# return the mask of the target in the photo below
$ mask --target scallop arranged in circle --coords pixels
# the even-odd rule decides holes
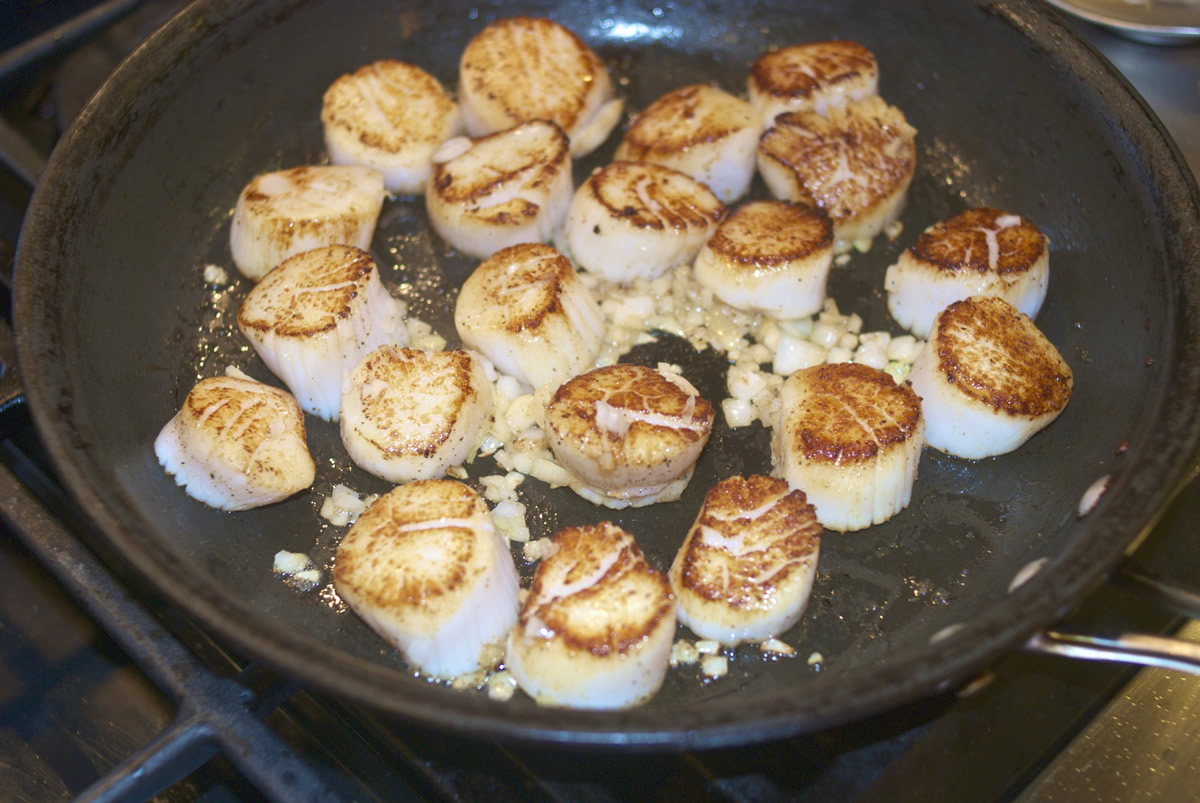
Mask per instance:
[[[233,261],[241,273],[256,282],[289,257],[319,247],[336,244],[352,245],[365,250],[370,245],[385,196],[383,175],[377,170],[357,165],[301,166],[263,174],[251,180],[239,195],[230,226],[230,242]]]
[[[481,653],[486,645],[500,643],[515,623],[518,609],[518,577],[507,542],[496,530],[485,502],[471,487],[453,480],[425,480],[398,486],[378,499],[360,515],[338,546],[333,574],[336,591],[356,615],[400,652],[411,665],[430,676],[448,678],[472,672],[481,666]]]
[[[277,502],[312,485],[316,469],[307,447],[303,415],[294,398],[282,389],[251,380],[232,377],[214,377],[201,380],[189,392],[180,410],[161,430],[154,443],[155,455],[162,466],[190,496],[212,507],[230,511],[245,510]]]
[[[653,279],[680,265],[690,263],[726,213],[726,208],[709,188],[682,172],[655,164],[618,161],[594,171],[576,191],[571,201],[565,227],[566,249],[579,267],[611,281],[626,283],[638,278]]]
[[[695,278],[724,302],[737,309],[767,313],[783,319],[804,318],[820,311],[826,296],[826,281],[834,259],[832,226],[827,216],[817,209],[780,201],[757,201],[743,204],[728,215],[701,249],[694,264]]]
[[[774,435],[777,468],[790,487],[804,491],[823,527],[839,532],[856,531],[885,521],[907,506],[916,477],[925,429],[921,400],[908,384],[899,385],[885,372],[854,362],[821,365],[795,372],[784,383],[780,392],[780,412]]]
[[[534,389],[551,382],[554,388],[592,366],[600,350],[605,329],[601,310],[567,258],[548,245],[523,244],[503,249],[481,263],[462,285],[455,307],[455,325],[464,345],[485,355],[501,372],[513,376]]]
[[[614,96],[613,85],[603,61],[575,33],[550,19],[521,16],[498,20],[488,25],[469,42],[460,59],[458,94],[468,132],[472,137],[490,134],[533,119],[549,120],[560,126],[570,139],[572,155],[583,156],[600,145],[619,121],[625,104]]]
[[[552,553],[541,560],[507,644],[507,665],[522,688],[540,704],[586,709],[622,709],[645,703],[660,687],[666,674],[676,625],[675,608],[667,578],[648,565],[632,534],[605,520],[593,525],[565,528],[554,535]]]
[[[885,274],[888,307],[895,321],[919,337],[928,338],[936,316],[951,303],[973,296],[994,296],[1003,299],[1030,318],[1036,318],[1045,298],[1049,277],[1049,239],[1027,218],[990,207],[969,209],[926,229],[913,245],[905,250]]]
[[[760,112],[768,125],[781,113],[791,111],[811,111],[824,116],[829,109],[876,95],[879,75],[877,62],[873,53],[859,42],[845,40],[804,43],[772,50],[759,57],[752,66],[748,81],[749,102]]]
[[[679,375],[668,375],[641,365],[619,364],[593,370],[562,384],[548,403],[545,416],[548,441],[555,457],[587,487],[599,493],[608,507],[640,506],[678,499],[694,472],[695,463],[708,440],[715,415],[712,405]]]
[[[915,169],[915,129],[907,123],[901,111],[875,96],[840,107],[829,108],[826,116],[812,112],[787,112],[778,116],[760,140],[757,164],[760,173],[774,197],[820,207],[833,220],[836,252],[845,252],[856,242],[872,238],[900,216]]]
[[[481,362],[465,350],[435,352],[382,346],[363,359],[351,375],[341,403],[340,428],[342,442],[354,463],[374,475],[394,483],[442,477],[451,467],[461,465],[477,446],[480,435],[492,412],[492,388]]]
[[[659,98],[635,117],[615,153],[614,160],[649,162],[679,170],[709,187],[723,203],[729,203],[746,193],[754,176],[758,138],[762,131],[762,116],[747,102],[715,87],[696,83],[677,89]]]
[[[1030,318],[1000,298],[981,296],[953,302],[936,319],[928,346],[915,361],[909,378],[914,390],[922,397],[926,421],[926,439],[930,446],[958,457],[981,458],[1013,451],[1060,415],[1069,402],[1073,387],[1073,375],[1066,361]]]
[[[444,142],[464,132],[461,114],[457,105],[437,79],[421,68],[409,63],[387,59],[369,64],[336,79],[324,93],[321,115],[326,146],[331,162],[338,165],[353,164],[374,168],[383,174],[385,187],[389,192],[412,195],[423,192],[431,174],[433,154]]]
[[[402,303],[390,296],[380,278],[376,264],[368,253],[352,246],[332,245],[294,255],[269,273],[248,293],[237,315],[238,326],[268,368],[285,382],[305,411],[327,420],[337,420],[344,379],[362,358],[382,344],[406,345],[408,337]]]
[[[699,513],[672,564],[669,575],[676,599],[678,620],[699,636],[731,647],[744,641],[759,642],[781,635],[799,621],[807,605],[816,574],[822,528],[803,491],[791,489],[784,480],[755,475],[747,478],[736,476],[722,480],[708,492]]]
[[[573,182],[568,139],[556,124],[539,119],[473,140],[461,137],[447,141],[435,154],[433,172],[426,191],[426,205],[432,229],[450,245],[465,254],[482,259],[505,247],[527,242],[550,242],[561,228],[572,198]]]

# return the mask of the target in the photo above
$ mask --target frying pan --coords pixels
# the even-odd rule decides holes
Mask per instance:
[[[1115,71],[1043,7],[1015,0],[973,3],[778,2],[659,4],[392,2],[197,2],[159,31],[112,76],[60,142],[29,209],[18,253],[15,312],[20,363],[35,420],[62,478],[119,553],[174,602],[233,643],[313,685],[426,725],[488,737],[571,744],[698,747],[742,743],[822,728],[878,712],[962,681],[1065,615],[1152,525],[1192,463],[1200,433],[1200,267],[1197,189],[1161,125]],[[151,442],[196,380],[233,366],[274,382],[237,333],[233,320],[247,284],[206,285],[202,265],[230,265],[227,226],[236,194],[254,174],[324,160],[318,116],[322,91],[335,77],[377,58],[396,57],[419,64],[453,87],[462,46],[490,20],[518,13],[549,16],[575,30],[606,59],[632,111],[685,83],[710,82],[740,93],[751,61],[769,47],[828,38],[856,38],[878,54],[882,93],[918,130],[918,167],[898,240],[878,243],[833,274],[829,294],[873,329],[893,329],[882,298],[882,271],[921,229],[970,205],[990,204],[1027,215],[1053,240],[1050,294],[1037,322],[1076,373],[1075,396],[1060,419],[1014,454],[970,462],[925,450],[911,506],[891,521],[860,533],[826,536],[816,588],[803,622],[782,637],[799,651],[794,659],[769,659],[752,646],[735,649],[729,676],[704,682],[695,668],[675,669],[650,705],[622,713],[540,709],[521,694],[504,704],[419,678],[326,589],[302,594],[271,576],[276,550],[306,551],[327,571],[342,531],[318,519],[317,507],[336,481],[366,494],[389,486],[349,466],[332,425],[309,419],[309,441],[320,468],[312,491],[260,510],[227,515],[190,500],[157,466]],[[388,200],[372,247],[389,287],[452,342],[455,289],[475,265],[430,235],[419,199]],[[652,564],[667,567],[707,488],[725,475],[769,471],[768,435],[757,426],[733,431],[720,424],[685,496],[675,503],[607,516],[635,534]],[[665,337],[627,359],[678,362],[707,399],[723,398],[723,357]],[[535,537],[601,516],[588,502],[529,480],[522,487]],[[1078,498],[1098,477],[1110,474],[1110,487],[1090,516],[1076,515]],[[620,133],[578,166],[576,179],[610,158]],[[1013,590],[1013,578],[1030,565],[1041,569]],[[496,470],[485,460],[471,467],[472,478]]]

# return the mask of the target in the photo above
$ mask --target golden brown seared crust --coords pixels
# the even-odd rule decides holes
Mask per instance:
[[[1073,386],[1073,373],[1058,351],[1029,318],[1001,299],[992,297],[972,297],[952,304],[938,316],[930,346],[936,355],[938,370],[965,395],[999,411],[1014,415],[1034,417],[1061,411],[1069,401]]]
[[[728,262],[741,264],[753,268],[767,268],[786,265],[833,246],[833,229],[829,219],[820,209],[779,201],[759,201],[742,204],[723,220],[707,243],[707,247],[718,257]]]
[[[565,130],[573,130],[586,104],[586,88],[606,69],[596,54],[572,31],[548,19],[519,16],[492,22],[472,39],[464,50],[460,63],[460,78],[476,95],[501,106],[506,116],[514,122],[539,118],[553,121]]]
[[[380,609],[394,609],[400,606],[414,606],[433,612],[446,603],[444,599],[462,591],[476,575],[483,571],[487,562],[477,553],[478,537],[470,526],[485,523],[489,514],[486,504],[469,486],[450,480],[421,480],[399,486],[379,499],[360,515],[339,546],[334,568],[335,583],[342,593],[356,596],[356,601]],[[421,558],[424,546],[438,554],[437,562],[423,561],[417,571],[405,571],[406,563]]]
[[[288,259],[272,270],[249,292],[238,313],[238,323],[242,328],[263,333],[273,332],[282,337],[302,337],[315,335],[334,329],[339,321],[351,317],[355,300],[364,293],[367,282],[378,269],[370,254],[352,246],[334,245],[299,254]]]
[[[246,215],[253,218],[270,219],[276,216],[277,195],[260,190],[263,181],[280,179],[292,185],[290,191],[310,185],[314,182],[325,182],[329,176],[356,171],[367,171],[367,168],[352,166],[301,166],[258,176],[251,180],[238,199]],[[332,219],[327,211],[314,206],[308,215],[292,216],[287,229],[276,233],[272,240],[285,245],[299,238],[310,230],[318,230],[327,235],[330,242],[347,241],[358,231],[361,218],[369,214],[377,214],[376,208],[379,204],[372,202],[369,208],[354,206],[347,209],[339,209]],[[335,222],[339,228],[332,228]],[[382,203],[382,193],[378,201]]]
[[[396,60],[386,59],[363,66],[353,73],[340,76],[324,93],[321,119],[324,126],[340,128],[355,136],[364,146],[394,153],[412,144],[438,144],[447,118],[455,111],[455,104],[438,80],[418,66]],[[386,125],[363,125],[363,119],[379,116],[386,120]],[[419,98],[416,105],[408,101],[413,97]]]
[[[596,369],[572,379],[560,386],[547,406],[547,425],[562,433],[570,431],[576,434],[578,448],[598,461],[608,457],[615,462],[636,465],[653,464],[692,444],[708,439],[715,416],[713,405],[699,396],[690,394],[652,369],[634,364],[618,364]],[[625,433],[597,424],[597,406],[601,402],[633,417]],[[643,413],[650,414],[651,420],[639,420],[636,416]]]
[[[1003,276],[1028,272],[1045,253],[1048,246],[1048,238],[1027,218],[990,207],[969,209],[927,229],[909,249],[913,257],[928,265],[950,273],[959,271],[992,272]],[[989,242],[989,231],[994,238],[995,248]]]
[[[710,489],[684,546],[677,580],[682,588],[704,599],[747,611],[769,610],[779,602],[779,590],[788,583],[794,571],[808,571],[805,560],[820,548],[822,528],[803,491],[790,489],[784,480],[755,475],[748,478],[736,476],[725,479]],[[721,537],[740,540],[738,555],[719,545],[710,545],[699,535],[702,527],[711,530]],[[755,517],[750,512],[771,506]]]
[[[535,572],[530,590],[519,615],[518,627],[524,630],[532,626],[551,632],[569,649],[585,651],[595,656],[619,655],[639,646],[674,609],[674,600],[667,577],[649,566],[631,534],[607,521],[591,525],[564,528],[552,537],[558,551],[542,560]],[[563,586],[573,584],[580,586],[572,593],[559,597]]]
[[[480,264],[467,280],[471,285],[472,299],[480,302],[480,308],[471,317],[487,318],[489,323],[499,323],[499,328],[512,334],[539,329],[547,317],[564,313],[561,301],[564,289],[580,281],[570,261],[551,246],[538,243],[525,243],[502,249]],[[521,292],[521,305],[501,304],[487,306],[485,300],[498,298],[513,292]]]
[[[766,53],[757,59],[752,67],[750,80],[757,91],[779,98],[807,98],[821,88],[858,80],[878,73],[877,62],[872,52],[859,43],[852,41],[836,40],[801,44]]]
[[[789,417],[799,423],[787,433],[795,449],[806,458],[842,465],[853,461],[864,462],[872,460],[881,450],[906,441],[919,431],[921,416],[920,400],[908,384],[897,385],[888,374],[861,364],[839,363],[818,366],[795,373],[788,382],[802,382],[805,391],[802,402]]]
[[[759,141],[760,156],[778,163],[794,176],[803,202],[820,207],[836,221],[850,219],[875,207],[909,183],[915,170],[915,130],[908,124],[900,110],[888,105],[878,97],[870,97],[841,108],[830,108],[828,117],[812,112],[786,112],[778,116]]]
[[[213,377],[199,381],[186,397],[181,416],[195,426],[213,434],[215,442],[213,451],[256,482],[267,487],[279,487],[290,483],[283,469],[269,460],[264,460],[262,446],[277,438],[281,429],[295,432],[301,443],[305,442],[306,434],[303,413],[294,397],[281,389],[258,382],[230,377]]]
[[[485,201],[500,188],[511,185],[531,191],[541,190],[550,186],[554,178],[562,172],[571,157],[569,139],[558,125],[544,120],[533,120],[518,127],[473,139],[475,149],[496,149],[498,159],[488,160],[488,170],[461,170],[466,161],[434,162],[431,184],[444,204],[465,204]],[[535,216],[540,206],[517,196],[504,203],[488,207],[489,218],[483,218],[494,224],[519,223]],[[479,217],[481,210],[476,209],[474,214]],[[519,128],[521,136],[515,135]]]
[[[671,156],[695,146],[724,140],[755,122],[755,115],[746,103],[713,87],[697,84],[679,88],[659,98],[644,110],[631,124],[614,156],[616,161],[640,161],[655,162],[664,156]]]
[[[481,391],[475,386],[472,357],[463,350],[432,352],[383,346],[364,358],[351,377],[360,397],[361,417],[370,423],[370,430],[379,434],[383,440],[370,439],[362,427],[357,433],[388,456],[415,455],[431,457],[453,436],[464,408],[474,404]],[[420,400],[421,392],[436,392],[438,398],[447,402],[431,408]],[[381,392],[372,387],[373,382],[383,382],[392,392]]]
[[[726,208],[707,187],[681,172],[655,164],[637,162],[617,161],[594,172],[584,185],[593,198],[615,218],[641,229],[685,231],[690,228],[702,228],[716,224],[723,218]]]

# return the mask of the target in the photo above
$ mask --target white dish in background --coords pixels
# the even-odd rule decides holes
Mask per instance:
[[[1148,44],[1180,44],[1200,38],[1200,0],[1046,0],[1049,4],[1064,12],[1112,30],[1131,39]]]

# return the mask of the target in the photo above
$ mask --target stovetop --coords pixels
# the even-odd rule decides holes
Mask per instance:
[[[130,789],[165,800],[345,799],[350,800],[924,800],[1081,800],[1195,797],[1200,767],[1200,680],[1160,670],[1141,671],[1026,654],[1015,654],[968,686],[840,729],[752,747],[683,753],[611,754],[481,742],[418,728],[300,687],[222,646],[125,574],[114,555],[101,562],[88,550],[87,522],[61,493],[22,405],[0,406],[0,562],[0,785],[6,799],[125,799]],[[97,84],[96,65],[116,65],[126,39],[143,35],[177,3],[61,2],[16,4],[0,15],[0,147],[19,137],[25,160],[0,172],[0,265],[7,285],[20,218],[29,193],[21,176],[35,171],[64,124]],[[1080,23],[1078,29],[1132,81],[1167,125],[1194,171],[1200,168],[1200,45],[1153,48]],[[1200,576],[1192,539],[1200,519],[1200,483],[1193,479],[1137,554],[1139,563],[1168,577]],[[1062,627],[1085,632],[1171,631],[1181,619],[1119,586],[1099,588]],[[12,49],[83,13],[123,15],[141,4],[144,8],[98,38],[90,31],[59,57]],[[115,782],[102,779],[133,755],[144,763]],[[185,746],[161,748],[162,732],[185,735]],[[169,661],[146,669],[146,651]],[[273,766],[283,777],[263,778]]]

